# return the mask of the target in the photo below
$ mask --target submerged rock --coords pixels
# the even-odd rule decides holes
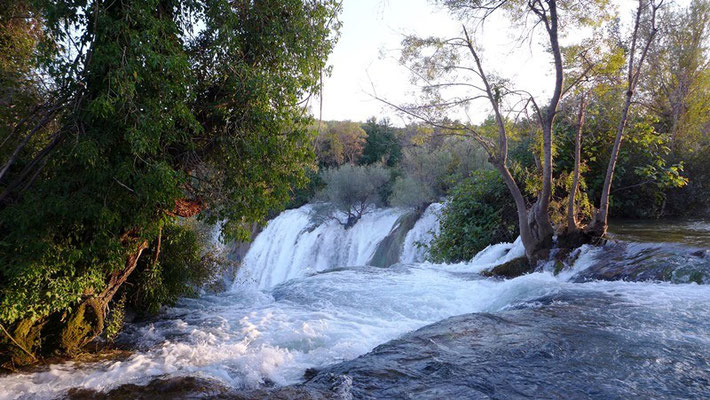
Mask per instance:
[[[489,277],[495,277],[514,278],[534,271],[526,257],[519,257],[498,265],[487,271],[483,271],[481,275]]]
[[[323,370],[302,386],[333,394],[335,378],[348,381],[347,392],[351,398],[362,399],[396,398],[409,399],[503,399],[536,398],[554,399],[643,398],[665,399],[710,397],[710,355],[707,351],[707,336],[702,333],[703,328],[679,316],[659,319],[652,322],[634,316],[635,309],[624,304],[612,296],[567,297],[558,295],[545,299],[545,305],[538,309],[525,308],[496,314],[470,314],[451,318],[425,327],[378,347],[364,356]],[[683,340],[649,333],[668,324],[674,325],[679,332],[688,329],[687,335],[700,335],[693,339]]]
[[[237,398],[235,393],[230,389],[212,380],[189,377],[178,377],[166,379],[157,379],[144,386],[128,384],[107,392],[102,392],[86,389],[73,389],[68,392],[65,398],[69,400],[131,400],[136,399],[165,400],[179,398],[183,399],[196,398],[205,398],[218,399]]]
[[[400,216],[388,235],[379,243],[375,252],[368,264],[377,267],[388,267],[400,261],[400,256],[404,242],[408,232],[413,228],[421,215],[421,212],[411,212]]]
[[[604,251],[599,254],[595,263],[575,276],[575,282],[582,282],[594,280],[603,280],[614,281],[618,280],[631,281],[665,281],[675,283],[685,283],[710,284],[710,259],[707,255],[709,251],[690,248],[681,245],[669,244],[649,244],[620,242],[610,244],[604,247]]]
[[[259,400],[263,399],[282,400],[310,400],[343,399],[343,397],[337,397],[337,391],[323,390],[297,385],[274,389],[236,390],[214,380],[194,377],[177,377],[165,379],[156,379],[145,385],[127,384],[107,392],[102,392],[86,389],[71,389],[63,399],[68,400],[157,400],[190,399]]]

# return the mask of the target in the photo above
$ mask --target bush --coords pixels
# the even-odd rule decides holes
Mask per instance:
[[[436,201],[438,197],[431,187],[424,185],[411,176],[403,176],[396,179],[393,185],[391,194],[389,201],[392,206],[408,208],[423,209],[429,204]]]
[[[430,245],[430,258],[437,262],[456,262],[470,260],[478,252],[490,244],[507,241],[513,241],[517,235],[517,215],[514,202],[502,180],[495,171],[476,171],[467,179],[454,188],[451,197],[443,211],[440,223],[440,233],[434,237]]]
[[[146,256],[142,257],[136,271],[131,275],[128,296],[129,302],[128,306],[139,314],[156,314],[162,306],[172,306],[180,297],[197,295],[199,289],[212,282],[225,270],[229,263],[226,259],[212,243],[210,228],[190,219],[181,224],[166,225],[163,230],[158,261],[154,262],[155,248],[146,249]]]
[[[364,166],[358,166],[347,164],[337,168],[328,169],[322,172],[322,178],[325,184],[324,189],[318,194],[317,199],[324,202],[316,208],[315,218],[333,218],[346,227],[351,227],[366,213],[383,203],[382,193],[390,179],[390,172],[383,166],[379,164]]]
[[[395,181],[392,195],[389,199],[392,205],[403,207],[411,207],[421,209],[445,196],[453,187],[471,175],[473,171],[490,168],[485,153],[481,147],[471,140],[457,137],[447,137],[436,145],[430,144],[408,148],[404,150],[401,165],[403,177]]]

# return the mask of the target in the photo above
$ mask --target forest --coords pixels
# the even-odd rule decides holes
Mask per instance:
[[[446,11],[460,31],[456,37],[403,35],[397,60],[417,93],[406,103],[372,95],[397,117],[376,114],[366,121],[335,121],[322,119],[322,85],[332,69],[327,60],[340,39],[342,2],[335,0],[191,0],[100,1],[10,0],[0,11],[0,364],[9,372],[118,348],[126,326],[152,320],[186,300],[230,291],[241,266],[281,214],[306,209],[310,224],[299,235],[327,226],[343,235],[359,235],[364,221],[385,221],[384,210],[408,210],[410,231],[434,203],[443,205],[430,239],[413,243],[427,263],[453,266],[474,261],[492,245],[519,240],[522,252],[481,275],[508,278],[537,273],[552,261],[556,274],[585,248],[608,248],[610,221],[669,221],[710,219],[710,1],[637,0],[625,15],[610,0],[437,0],[429,3]],[[497,23],[503,18],[521,44],[540,41],[550,65],[548,96],[533,95],[496,71],[476,36],[486,24]],[[485,110],[487,117],[478,123],[462,117],[471,109]],[[396,226],[381,233],[395,237]],[[703,284],[703,274],[689,280]]]

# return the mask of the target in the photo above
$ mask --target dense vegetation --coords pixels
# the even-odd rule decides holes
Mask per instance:
[[[185,219],[224,220],[223,233],[230,237],[244,237],[246,222],[259,220],[288,201],[292,188],[304,183],[312,156],[309,116],[303,102],[317,89],[338,27],[336,1],[190,1],[168,0],[104,2],[92,0],[65,2],[15,0],[2,7],[1,22],[3,104],[0,185],[0,320],[3,346],[17,363],[33,361],[37,356],[56,352],[72,354],[103,332],[114,299],[126,297],[127,302],[151,311],[185,293],[193,283],[201,282],[204,268],[211,268],[195,236],[186,227]],[[127,294],[124,282],[133,283]]]
[[[515,206],[508,195],[506,188],[499,176],[493,171],[477,171],[473,175],[456,186],[452,191],[450,199],[442,213],[440,221],[441,231],[432,241],[430,249],[430,256],[434,261],[447,262],[469,261],[478,253],[490,244],[514,241],[517,236],[517,221],[515,217]]]

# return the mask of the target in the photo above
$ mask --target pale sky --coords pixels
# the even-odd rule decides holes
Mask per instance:
[[[411,99],[416,88],[409,82],[409,72],[398,64],[397,59],[403,35],[413,33],[423,36],[459,36],[462,28],[445,10],[438,8],[428,0],[345,0],[343,5],[341,37],[329,59],[329,63],[333,68],[332,76],[324,78],[323,101],[323,119],[363,121],[372,116],[380,117],[388,116],[395,125],[402,125],[403,121],[392,109],[372,97],[373,90],[379,96],[399,105]],[[552,73],[551,56],[545,52],[541,44],[544,38],[533,40],[532,46],[517,44],[507,22],[489,21],[482,31],[476,33],[475,40],[483,49],[483,61],[488,72],[495,72],[514,81],[518,88],[527,90],[538,97],[545,98],[552,83]],[[480,122],[488,113],[485,102],[473,105],[469,112],[474,122]],[[622,7],[622,17],[629,17],[636,3],[631,0],[616,0]],[[312,105],[313,114],[318,118],[318,103]]]

